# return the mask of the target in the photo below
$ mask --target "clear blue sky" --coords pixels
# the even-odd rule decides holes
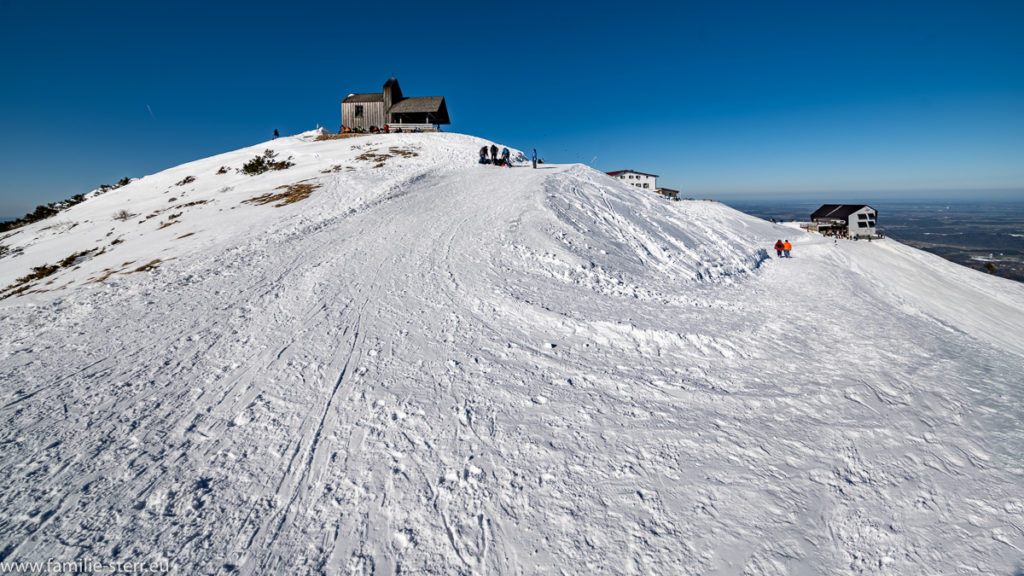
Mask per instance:
[[[48,2],[40,0],[0,0],[0,131],[0,216],[19,216],[41,203],[62,199],[127,176],[143,176],[177,164],[261,142],[278,129],[283,135],[340,123],[339,102],[347,93],[376,91],[394,73],[407,95],[445,95],[453,123],[448,129],[489,138],[523,150],[535,147],[550,162],[583,162],[604,171],[627,168],[661,174],[660,185],[683,189],[684,195],[727,198],[837,192],[1002,190],[1002,196],[1024,197],[1024,1],[901,1],[521,3],[327,2]]]

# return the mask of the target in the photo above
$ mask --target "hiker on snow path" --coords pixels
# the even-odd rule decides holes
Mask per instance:
[[[788,239],[783,243],[783,249],[786,258],[790,258],[790,252],[792,248],[792,246]]]
[[[780,239],[774,244],[774,249],[776,249],[777,253],[777,257],[781,257],[784,255],[782,254],[783,248],[783,243],[781,239]]]
[[[492,144],[490,148],[491,159],[493,164],[497,165],[499,157],[498,154],[498,150],[497,146]]]

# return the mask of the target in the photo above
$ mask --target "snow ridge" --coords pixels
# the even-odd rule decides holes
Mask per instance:
[[[0,302],[0,528],[0,562],[99,560],[165,562],[180,574],[559,574],[857,574],[1014,573],[1024,550],[1023,467],[1024,289],[890,241],[840,243],[753,218],[715,202],[672,202],[639,192],[582,165],[499,168],[474,163],[483,140],[458,134],[400,134],[319,141],[311,132],[204,159],[137,180],[1,237],[0,288],[49,265],[57,269]],[[236,170],[268,148],[295,166],[250,177]],[[764,250],[781,237],[794,243],[794,259],[778,259]]]

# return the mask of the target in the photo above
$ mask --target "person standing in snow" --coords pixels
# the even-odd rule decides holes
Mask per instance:
[[[792,248],[792,246],[788,239],[783,243],[783,251],[785,255],[784,257],[789,258],[791,257],[790,252]]]
[[[492,144],[490,148],[491,159],[493,164],[497,165],[499,157],[498,154],[498,149],[496,145]]]
[[[533,169],[536,169],[537,165],[537,153],[536,149],[533,149],[532,156],[532,161]]]
[[[479,163],[484,164],[489,164],[488,154],[488,150],[487,146],[483,146],[480,150],[480,158]]]
[[[774,244],[774,249],[776,249],[777,253],[777,257],[782,257],[783,255],[783,243],[781,239],[780,239]]]
[[[510,151],[506,146],[502,151],[502,157],[501,155],[503,165],[507,166],[507,167],[511,168],[510,157]]]
[[[273,135],[273,139],[275,139],[280,136],[277,129],[275,129]]]

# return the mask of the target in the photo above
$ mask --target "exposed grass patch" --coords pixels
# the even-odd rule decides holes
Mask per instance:
[[[53,265],[47,264],[33,268],[31,273],[18,279],[13,283],[0,291],[0,300],[24,293],[31,288],[38,282],[57,273],[61,269],[68,268],[74,266],[83,258],[96,252],[95,256],[101,254],[106,250],[99,251],[99,253],[96,248],[85,251],[79,252],[72,254]],[[45,284],[52,284],[54,279],[52,279]]]
[[[121,268],[116,270],[108,268],[104,269],[102,275],[91,280],[92,282],[97,283],[103,282],[111,276],[119,272],[122,272],[128,266],[134,262],[130,261],[123,264]]]
[[[323,174],[326,174],[339,172],[343,170],[345,168],[341,165],[334,165],[330,168],[319,171]]]
[[[136,215],[126,210],[122,210],[114,214],[114,219],[121,221],[126,221],[134,217]]]
[[[221,166],[217,172],[216,173],[217,175],[221,175],[226,174],[229,172],[229,168],[226,166]]]
[[[420,155],[414,150],[406,148],[390,147],[389,151],[392,155],[396,155],[406,158],[416,157]]]
[[[96,252],[96,248],[85,251],[76,253],[69,256],[65,258],[58,263],[61,268],[67,268],[72,266],[76,264],[79,259],[92,253]]]
[[[57,222],[49,226],[42,228],[41,231],[51,230],[58,228],[65,228],[60,232],[65,232],[69,231],[75,227],[80,223],[74,222],[62,221],[64,222]]]
[[[92,282],[97,283],[103,282],[115,274],[122,273],[129,274],[139,272],[147,272],[155,269],[164,261],[160,259],[155,259],[147,263],[132,270],[125,272],[127,268],[136,262],[134,261],[128,261],[123,263],[120,268],[116,269],[107,268],[103,270],[103,275],[91,280]]]
[[[372,150],[362,153],[355,159],[375,163],[373,168],[382,168],[388,159],[396,157],[409,158],[415,157],[419,155],[415,150],[397,147],[390,147],[387,154],[376,150]]]
[[[196,233],[192,232],[190,232],[176,238],[177,239],[182,239],[187,237],[192,236]]]
[[[0,245],[0,258],[1,258],[7,255],[9,251],[10,251],[8,247],[3,245]]]
[[[350,138],[360,136],[365,136],[368,134],[350,133],[346,133],[344,134],[322,134],[317,136],[315,140],[320,141],[336,140]]]
[[[140,223],[153,218],[169,210],[182,209],[198,205],[207,204],[209,200],[198,200],[194,201],[175,205],[165,208],[156,210],[144,218]],[[181,216],[181,212],[168,216],[168,220],[173,220]],[[164,224],[161,228],[165,227],[170,224]],[[169,201],[177,200],[177,198],[173,198]]]
[[[356,157],[357,160],[361,160],[369,162],[373,162],[377,163],[381,165],[388,159],[393,156],[389,154],[385,154],[374,151],[369,151],[363,153]]]
[[[193,176],[187,176],[187,177],[180,181],[175,184],[175,186],[184,186],[191,183],[196,181],[196,178]]]
[[[269,193],[243,201],[243,203],[247,203],[259,205],[263,205],[276,202],[275,207],[280,207],[307,199],[315,189],[319,188],[320,184],[299,183],[290,185],[277,187],[276,190],[284,190],[284,192],[276,193]]]
[[[57,265],[45,265],[32,268],[33,272],[17,280],[18,283],[25,283],[44,278],[56,273],[61,267]]]
[[[31,286],[27,284],[19,287],[11,292],[7,293],[0,291],[0,300],[19,295],[25,292]]]
[[[167,221],[161,224],[158,228],[159,230],[181,222],[177,220],[184,212],[180,212],[176,214],[171,214],[167,216]]]
[[[127,273],[147,272],[155,269],[164,261],[161,259],[155,259]]]

